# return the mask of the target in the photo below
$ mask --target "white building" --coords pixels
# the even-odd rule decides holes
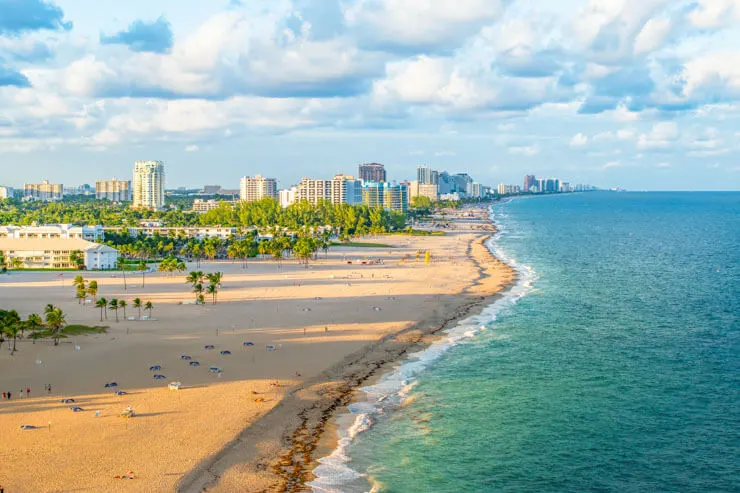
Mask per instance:
[[[44,180],[39,184],[24,184],[24,197],[31,200],[50,201],[57,201],[63,198],[63,184],[54,184],[50,183],[46,180]]]
[[[466,193],[469,197],[478,199],[483,197],[483,189],[482,185],[478,182],[472,182],[467,185]]]
[[[298,186],[298,191],[296,199],[298,202],[307,201],[312,204],[316,204],[320,201],[327,201],[331,200],[331,181],[329,180],[303,178],[301,182]]]
[[[521,190],[519,186],[515,185],[499,184],[497,190],[499,195],[510,195],[519,194]]]
[[[417,180],[416,180],[411,182],[410,181],[409,192],[409,199],[413,201],[414,198],[419,196],[428,198],[432,201],[435,202],[439,200],[439,184],[423,183]]]
[[[68,224],[51,224],[39,226],[16,226],[12,225],[0,226],[0,238],[17,239],[79,239],[93,242],[98,241],[103,241],[105,237],[103,227],[99,225],[95,226],[76,226]]]
[[[0,200],[14,198],[14,189],[11,187],[0,186]]]
[[[224,240],[228,239],[232,236],[239,236],[240,230],[234,227],[176,227],[154,226],[140,226],[142,227],[119,228],[115,227],[107,228],[108,230],[118,232],[125,231],[132,237],[136,237],[140,236],[151,237],[157,234],[164,237],[173,237],[192,238],[201,240],[207,238],[218,238]]]
[[[331,180],[315,179],[303,178],[297,188],[296,201],[307,201],[312,204],[316,204],[320,201],[328,201],[334,204],[362,204],[363,188],[362,181],[356,179],[352,176],[337,175]]]
[[[96,200],[108,200],[112,202],[127,202],[131,201],[131,181],[125,180],[119,180],[115,179],[109,180],[98,180],[96,183]]]
[[[279,190],[279,200],[281,207],[286,208],[294,204],[297,200],[298,191],[298,187],[294,186],[289,189]]]
[[[362,204],[362,182],[351,176],[340,175],[335,176],[330,183],[330,199],[333,204]]]
[[[233,202],[219,201],[212,199],[205,201],[201,199],[195,199],[193,203],[192,211],[202,214],[207,212],[211,210],[217,209],[221,204],[227,203],[231,203]]]
[[[73,252],[81,252],[85,267],[89,270],[107,270],[116,268],[118,260],[118,251],[112,247],[79,239],[40,239],[36,238],[28,239],[0,238],[0,251],[5,257],[7,266],[12,267],[17,265],[22,268],[47,269],[68,269],[78,267],[70,260]]]
[[[133,207],[154,210],[160,210],[164,208],[165,202],[164,196],[165,180],[165,176],[164,163],[160,161],[138,161],[134,164],[133,187]]]
[[[260,175],[256,175],[255,177],[246,177],[241,178],[240,187],[240,200],[247,202],[252,202],[268,198],[278,200],[277,181],[273,178],[266,178]]]

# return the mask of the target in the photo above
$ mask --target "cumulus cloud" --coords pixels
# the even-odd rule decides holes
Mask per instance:
[[[688,20],[695,26],[703,29],[723,27],[740,20],[740,0],[698,0],[691,11],[687,15]]]
[[[136,52],[142,52],[165,53],[171,49],[173,42],[173,36],[170,24],[163,16],[153,22],[149,22],[141,20],[137,20],[130,24],[127,29],[109,36],[101,33],[100,38],[100,44],[122,44],[127,46],[132,50]]]
[[[588,137],[582,133],[578,133],[572,138],[570,142],[570,146],[575,148],[578,147],[583,147],[587,145],[589,141]]]
[[[679,136],[678,126],[674,121],[656,123],[650,132],[639,135],[637,141],[637,147],[642,150],[658,150],[667,149],[675,144]]]
[[[385,49],[413,54],[448,52],[453,50],[482,27],[502,15],[507,2],[503,0],[459,0],[452,2],[445,0],[360,0],[345,10],[345,20],[349,28],[356,32],[363,46]]]
[[[7,67],[3,66],[3,61],[4,60],[0,59],[0,86],[30,87],[30,82],[26,76],[20,72]]]
[[[185,152],[196,152],[199,150],[199,146],[197,145],[189,145],[184,148]]]
[[[26,32],[41,30],[68,30],[72,28],[72,22],[64,22],[64,14],[61,8],[52,3],[45,0],[0,0],[0,35],[16,36]]]
[[[608,162],[601,167],[603,169],[608,169],[617,167],[621,166],[621,163],[618,161],[610,161],[612,162]]]

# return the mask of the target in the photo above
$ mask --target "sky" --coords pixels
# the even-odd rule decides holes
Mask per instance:
[[[280,187],[288,187],[304,176],[329,179],[334,173],[356,174],[360,162],[386,163],[390,180],[413,179],[419,163],[454,172],[467,172],[483,184],[521,183],[524,174],[558,177],[565,181],[631,189],[740,190],[740,0],[210,0],[0,0],[0,185],[16,186],[45,179],[70,186],[112,177],[130,178],[134,160],[164,160],[168,188],[214,184],[237,189],[240,176],[260,174],[278,178]]]

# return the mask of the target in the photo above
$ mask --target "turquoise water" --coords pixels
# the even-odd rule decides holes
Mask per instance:
[[[594,193],[521,199],[493,206],[494,219],[504,227],[493,248],[521,271],[521,281],[513,291],[479,318],[468,320],[450,334],[450,339],[411,359],[368,391],[367,402],[354,403],[339,449],[318,468],[314,491],[439,492],[661,492],[740,491],[740,193]]]

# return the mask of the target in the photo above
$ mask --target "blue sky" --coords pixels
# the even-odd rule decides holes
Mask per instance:
[[[305,176],[328,177],[337,172],[356,173],[357,163],[372,161],[386,163],[391,179],[412,178],[418,163],[452,171],[467,171],[484,184],[519,183],[525,172],[607,187],[618,185],[632,189],[740,189],[740,0],[325,0],[227,0],[211,2],[184,0],[96,0],[92,9],[90,0],[0,0],[0,184],[15,185],[44,178],[70,185],[130,175],[134,159],[161,159],[167,163],[168,186],[197,186],[214,183],[236,188],[240,176],[260,173],[278,178],[285,187]]]

